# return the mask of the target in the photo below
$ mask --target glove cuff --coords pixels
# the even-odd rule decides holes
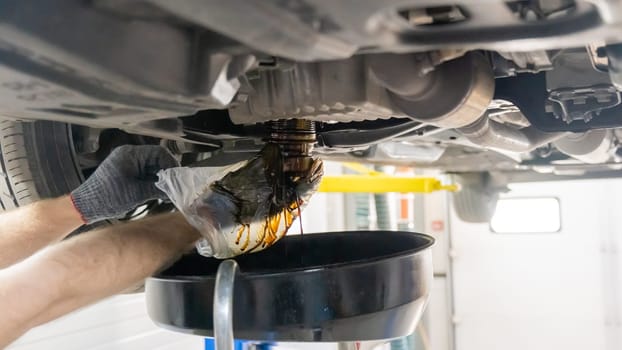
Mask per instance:
[[[84,224],[90,224],[100,220],[97,214],[91,209],[91,203],[84,198],[88,198],[88,196],[84,196],[81,192],[79,188],[72,192],[69,196],[73,205],[75,209],[79,214],[81,219]]]

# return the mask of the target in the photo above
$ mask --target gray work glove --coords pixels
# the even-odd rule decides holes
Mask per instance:
[[[107,219],[122,218],[131,210],[150,200],[157,199],[168,199],[165,194],[156,188],[157,173],[162,169],[178,166],[178,163],[169,152],[160,146],[148,145],[134,146],[126,145],[117,148],[103,161],[92,175],[80,186],[71,193],[71,198],[76,208],[81,215],[84,222],[88,224]]]

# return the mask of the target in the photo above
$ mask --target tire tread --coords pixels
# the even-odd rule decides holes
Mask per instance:
[[[0,180],[0,200],[3,210],[8,210],[31,203],[39,198],[34,182],[32,180],[32,170],[28,161],[28,156],[26,152],[24,139],[23,124],[20,122],[6,121],[2,121],[0,132],[0,170],[2,173]]]

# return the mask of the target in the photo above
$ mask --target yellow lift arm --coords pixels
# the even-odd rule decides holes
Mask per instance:
[[[348,192],[379,193],[394,192],[407,193],[411,192],[418,193],[429,193],[442,190],[451,191],[457,191],[459,188],[456,184],[444,185],[438,179],[429,177],[402,177],[387,175],[383,173],[372,170],[362,165],[355,163],[344,163],[344,166],[356,171],[365,174],[350,174],[334,176],[324,176],[319,188],[319,192]]]

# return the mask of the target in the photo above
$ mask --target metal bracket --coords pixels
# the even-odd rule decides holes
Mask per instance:
[[[587,123],[595,117],[599,115],[602,110],[617,106],[621,103],[620,95],[614,86],[608,85],[596,85],[583,88],[567,88],[554,90],[549,93],[549,100],[553,102],[553,112],[556,118],[564,120],[568,124],[576,120],[582,120]]]

